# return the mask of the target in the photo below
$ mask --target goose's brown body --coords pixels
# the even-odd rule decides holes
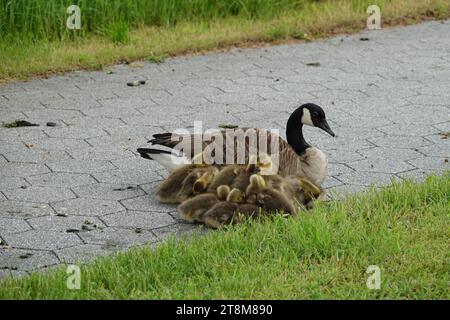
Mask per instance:
[[[246,132],[253,129],[256,133],[256,146],[266,145],[264,152],[272,156],[272,160],[277,158],[273,156],[278,154],[278,164],[276,173],[282,176],[294,175],[304,177],[316,185],[322,185],[328,173],[328,163],[326,155],[319,149],[314,147],[309,147],[301,154],[297,154],[286,141],[276,134],[266,130],[251,128],[240,128]],[[223,139],[223,155],[222,162],[227,164],[226,159],[233,159],[234,163],[241,164],[245,164],[249,162],[249,156],[257,151],[251,149],[250,139],[244,139],[244,154],[239,155],[236,151],[240,147],[238,140],[241,135],[233,135],[229,132],[237,129],[227,129],[220,131]],[[194,135],[176,135],[171,133],[155,134],[154,139],[150,140],[151,143],[171,148],[180,148],[179,142],[185,155],[191,159],[195,157],[194,150],[198,151],[198,147],[194,149],[194,141],[201,141],[202,136]],[[213,142],[204,140],[201,144],[201,151],[203,151]],[[259,137],[265,136],[264,140]],[[258,150],[261,151],[261,146]],[[214,151],[212,156],[215,156]]]

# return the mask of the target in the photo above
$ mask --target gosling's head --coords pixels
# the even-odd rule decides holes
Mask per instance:
[[[226,200],[230,192],[230,187],[227,185],[220,185],[217,189],[217,196],[219,200]]]
[[[252,176],[251,174],[249,181],[250,181],[250,185],[255,188],[262,189],[266,187],[266,184],[264,179],[261,175],[257,174],[253,174]]]
[[[259,158],[258,166],[259,172],[259,174],[264,175],[272,175],[277,173],[278,166],[274,162],[272,158],[269,154],[265,153],[260,153]],[[278,159],[277,157],[274,158]]]
[[[231,190],[228,195],[226,201],[234,203],[244,203],[245,201],[245,193],[240,190],[236,188],[235,188]]]

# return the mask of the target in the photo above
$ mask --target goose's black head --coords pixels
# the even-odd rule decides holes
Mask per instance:
[[[295,110],[291,115],[288,121],[286,130],[286,134],[289,145],[298,153],[296,154],[302,154],[309,146],[306,142],[303,137],[302,128],[303,125],[307,125],[320,128],[329,134],[334,137],[335,135],[327,123],[325,113],[323,109],[319,106],[315,104],[311,103],[307,103],[302,105]]]
[[[308,103],[301,106],[296,110],[299,110],[300,121],[302,124],[320,128],[329,134],[334,137],[335,135],[328,124],[326,118],[324,110],[319,106],[312,103]]]

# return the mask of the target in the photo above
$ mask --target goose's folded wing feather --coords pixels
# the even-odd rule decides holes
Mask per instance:
[[[225,162],[231,151],[236,164],[239,157],[239,163],[247,163],[249,158],[249,154],[258,150],[250,150],[255,147],[261,152],[261,146],[266,142],[266,149],[263,151],[272,154],[278,151],[280,155],[283,153],[293,153],[292,157],[296,154],[289,145],[280,137],[276,134],[269,131],[255,128],[240,128],[241,133],[238,132],[239,129],[226,129],[217,131],[217,135],[222,137],[222,161]],[[149,143],[164,146],[170,148],[179,148],[188,157],[193,158],[198,153],[204,151],[216,139],[214,134],[207,139],[201,134],[179,135],[168,132],[167,133],[157,134],[153,135],[153,139],[149,140]],[[244,154],[237,152],[242,142],[242,132],[247,133],[249,129],[254,130],[256,139],[251,143],[250,135],[246,136],[244,142]],[[273,141],[273,139],[278,139],[278,144]],[[213,150],[211,156],[216,156]],[[200,143],[195,149],[195,144]],[[213,149],[211,145],[209,152]],[[219,146],[221,141],[217,141]],[[272,150],[275,146],[277,150]],[[289,158],[285,156],[284,158]]]

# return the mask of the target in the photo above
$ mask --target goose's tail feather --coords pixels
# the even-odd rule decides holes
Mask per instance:
[[[159,145],[171,148],[174,148],[180,141],[182,137],[173,134],[169,132],[165,132],[167,133],[155,134],[153,135],[153,139],[152,139],[147,142],[153,145]]]
[[[172,172],[182,166],[187,164],[191,164],[191,160],[186,157],[182,154],[177,153],[173,151],[171,151],[149,148],[138,148],[137,151],[143,158],[150,160],[154,160],[158,162],[170,172]]]
[[[166,150],[155,149],[151,148],[138,148],[137,151],[141,156],[142,157],[149,160],[154,160],[151,155],[157,154],[155,155],[162,154],[171,154],[171,152]]]

